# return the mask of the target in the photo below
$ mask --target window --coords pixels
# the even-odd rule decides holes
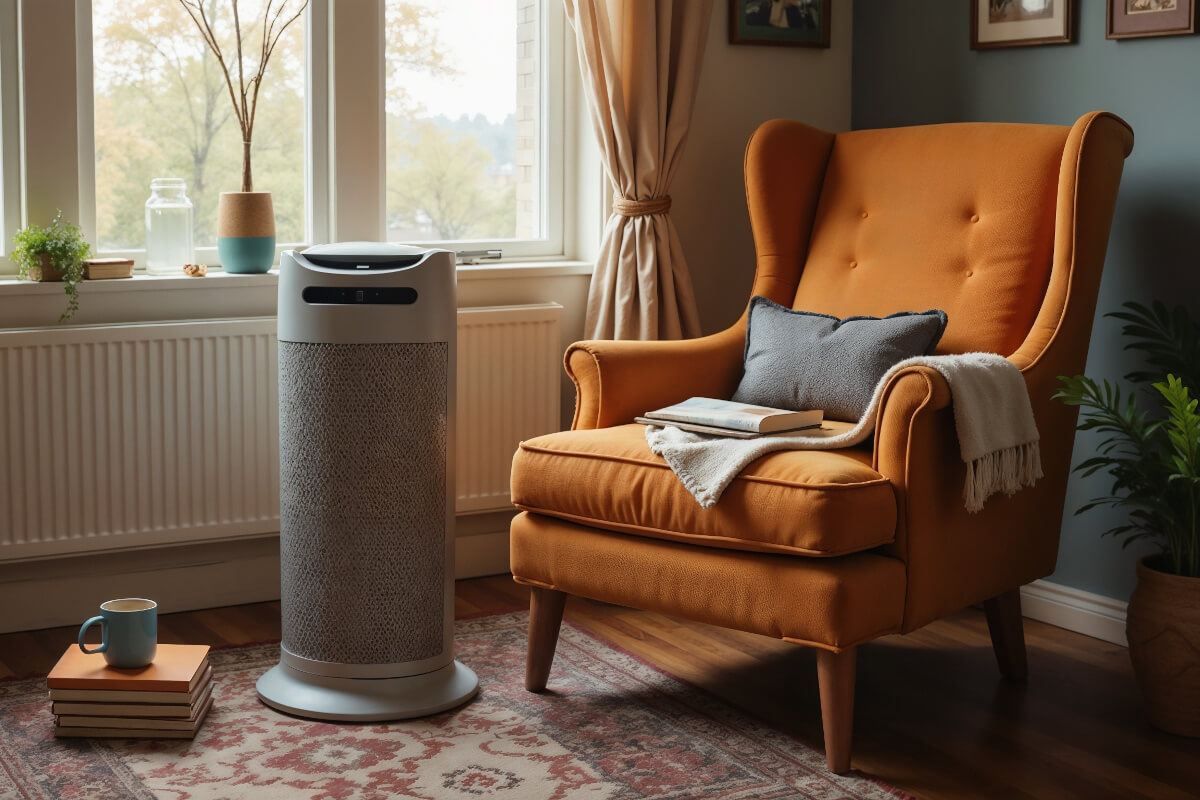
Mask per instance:
[[[562,87],[549,85],[545,68],[548,54],[544,3],[539,0],[490,0],[468,3],[445,3],[438,0],[388,0],[385,4],[386,124],[386,222],[388,239],[423,243],[474,242],[503,248],[506,253],[561,252],[561,237],[552,236],[553,223],[548,212],[552,204],[551,185],[561,186],[561,175],[549,180],[547,96]]]
[[[145,249],[144,207],[152,178],[183,178],[193,209],[195,247],[214,248],[216,243],[216,209],[219,192],[241,189],[242,139],[223,72],[201,38],[195,24],[179,3],[160,0],[94,0],[92,6],[92,40],[95,194],[95,240],[101,253],[135,251]],[[286,28],[269,62],[255,116],[252,153],[254,190],[272,192],[278,242],[295,244],[311,240],[306,230],[305,113],[306,85],[304,19]],[[264,0],[242,0],[239,7],[244,43],[260,41]],[[227,54],[236,47],[228,4],[206,3],[212,26]]]
[[[424,244],[453,242],[454,249],[502,248],[506,257],[563,255],[564,16],[558,0],[473,0],[457,4],[433,0],[310,0],[304,17],[287,31],[270,62],[253,131],[254,189],[273,192],[279,248],[338,239],[370,238]],[[17,187],[0,198],[22,197],[28,213],[51,214],[56,207],[78,222],[98,253],[132,255],[141,265],[145,238],[144,208],[153,178],[182,178],[194,206],[196,257],[213,266],[218,193],[240,189],[240,138],[223,75],[192,21],[175,0],[46,0],[34,3],[0,0],[0,90],[8,81],[14,91],[0,94],[0,136],[11,121],[14,135],[0,137],[0,186]],[[229,0],[202,0],[217,22],[218,36],[229,37]],[[240,0],[241,20],[255,19],[268,0]],[[23,96],[22,119],[12,123],[8,111]],[[0,205],[0,225],[8,224],[15,205]]]

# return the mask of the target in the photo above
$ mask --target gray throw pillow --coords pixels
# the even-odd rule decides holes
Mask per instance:
[[[932,352],[944,330],[948,319],[944,311],[902,312],[883,317],[855,316],[842,319],[827,315],[789,309],[757,295],[750,302],[744,359],[744,374],[733,397],[735,401],[794,410],[821,409],[827,419],[857,421],[866,410],[878,381],[893,365],[905,359]]]

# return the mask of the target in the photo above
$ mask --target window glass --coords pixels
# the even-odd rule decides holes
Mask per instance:
[[[11,77],[7,74],[5,44],[0,38],[0,257],[8,253],[9,245],[8,239],[10,234],[7,223],[10,210],[6,204],[8,200],[8,184],[6,180],[6,165],[8,149],[5,140],[8,132],[6,128],[5,97],[6,82]],[[0,264],[0,273],[4,272],[5,264]],[[4,14],[4,9],[0,7],[0,14]]]
[[[10,238],[18,228],[18,204],[19,188],[17,184],[19,152],[16,119],[18,89],[17,48],[17,15],[14,3],[0,0],[0,257],[8,253],[11,246]],[[0,275],[16,267],[0,261]]]
[[[195,246],[212,248],[216,242],[216,208],[219,192],[241,190],[242,138],[224,73],[181,4],[162,0],[93,0],[93,34],[96,211],[99,251],[139,250],[145,247],[144,207],[152,178],[182,178],[194,208]],[[305,103],[304,18],[285,29],[270,58],[258,98],[252,136],[253,190],[272,192],[278,243],[306,242]],[[262,32],[264,0],[243,0],[238,4],[247,68],[255,70]],[[227,61],[233,61],[236,46],[230,3],[202,0]],[[287,17],[299,7],[294,1],[287,4]],[[237,72],[230,75],[237,90]]]
[[[538,0],[479,0],[451,3],[434,0],[386,0],[386,71],[387,224],[389,241],[420,241],[533,239],[542,235],[542,146],[539,131],[540,97],[540,54]]]

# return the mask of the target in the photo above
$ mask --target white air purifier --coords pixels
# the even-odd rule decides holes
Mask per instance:
[[[454,465],[456,344],[456,276],[453,252],[373,243],[320,245],[281,256],[278,300],[280,508],[282,636],[281,661],[257,681],[260,700],[280,710],[307,718],[350,721],[398,719],[432,714],[462,704],[478,691],[476,674],[453,658]]]

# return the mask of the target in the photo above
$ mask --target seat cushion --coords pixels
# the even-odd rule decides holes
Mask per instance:
[[[906,568],[901,560],[876,553],[860,553],[833,559],[819,559],[760,553],[740,553],[618,534],[536,514],[522,513],[511,524],[511,569],[517,582],[608,602],[838,651],[901,629],[906,589]]]
[[[865,550],[893,541],[896,521],[895,500],[891,484],[871,467],[871,452],[861,449],[830,451],[786,451],[769,454],[751,463],[728,487],[717,504],[708,510],[701,508],[662,459],[648,450],[642,425],[632,424],[600,429],[560,432],[522,442],[515,456],[512,473],[513,503],[523,509],[613,531],[723,548],[820,556],[836,556]]]

